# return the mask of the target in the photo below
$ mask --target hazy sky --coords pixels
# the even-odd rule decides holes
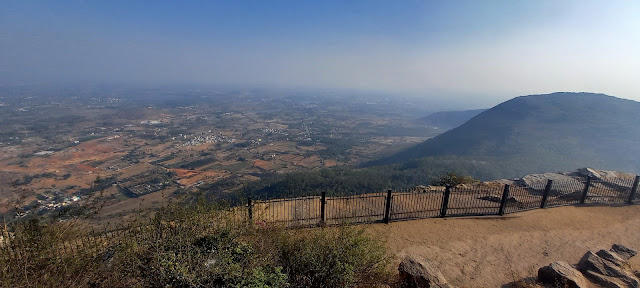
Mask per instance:
[[[496,99],[557,91],[591,91],[640,100],[640,1],[539,1],[506,0],[502,1],[264,1],[49,1],[0,1],[0,84],[63,83],[226,84],[363,89],[429,95],[495,95]]]

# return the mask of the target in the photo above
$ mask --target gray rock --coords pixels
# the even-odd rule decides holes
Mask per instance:
[[[594,169],[590,168],[586,167],[588,168],[582,168],[578,169],[579,174],[586,177],[586,176],[590,176],[593,178],[599,179],[603,177]]]
[[[562,288],[563,287],[574,288],[582,288],[589,287],[588,280],[576,269],[569,264],[565,262],[561,261],[556,262],[552,263],[548,266],[544,266],[538,270],[538,281],[542,283],[554,285],[563,284]]]
[[[616,253],[621,258],[625,260],[628,260],[636,255],[637,255],[637,251],[636,251],[625,246],[621,244],[613,244],[612,249],[611,247],[610,251]]]
[[[617,266],[621,267],[628,266],[628,264],[626,260],[621,258],[617,253],[610,251],[605,250],[601,250],[597,252],[596,251],[596,255],[612,263]]]
[[[600,287],[609,288],[622,288],[633,287],[635,286],[630,286],[626,283],[620,279],[613,277],[607,276],[597,273],[591,271],[583,272],[583,275],[594,283],[600,285]]]
[[[640,281],[629,271],[622,266],[619,266],[612,262],[604,259],[589,250],[582,258],[579,262],[578,265],[579,270],[588,278],[594,282],[604,287],[640,287]]]
[[[439,288],[453,288],[454,286],[450,285],[441,273],[425,258],[417,256],[407,255],[398,267],[400,277],[403,283],[403,287],[420,288],[436,287]]]
[[[544,187],[544,185],[548,180],[552,180],[556,182],[567,182],[576,181],[575,179],[569,176],[564,175],[557,173],[545,173],[543,174],[530,174],[522,177],[522,181],[528,186],[532,187],[536,186],[540,186]]]

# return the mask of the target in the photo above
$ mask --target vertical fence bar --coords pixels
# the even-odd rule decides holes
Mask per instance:
[[[580,204],[584,204],[585,203],[590,186],[592,177],[591,176],[587,176],[585,186],[583,190],[583,192],[580,200]]]
[[[253,217],[252,201],[251,197],[249,197],[247,198],[248,202],[248,220],[251,221]]]
[[[501,202],[499,210],[499,215],[503,216],[505,214],[505,210],[508,198],[509,197],[510,187],[508,184],[505,184]]]
[[[390,222],[390,218],[391,204],[392,191],[390,188],[387,192],[387,194],[385,206],[384,219],[384,223],[388,223]]]
[[[541,203],[540,208],[545,208],[547,202],[548,196],[552,186],[553,180],[549,179],[545,187],[545,189]]]
[[[325,214],[326,196],[326,192],[322,191],[324,192],[321,192],[321,197],[320,202],[321,200],[320,219],[320,225],[324,227],[326,219]]]
[[[446,186],[445,191],[443,197],[442,205],[441,210],[440,217],[444,218],[446,216],[448,205],[450,194],[450,186]]]
[[[629,204],[633,204],[635,196],[637,192],[640,180],[640,176],[636,176],[631,190],[630,195],[627,202]]]

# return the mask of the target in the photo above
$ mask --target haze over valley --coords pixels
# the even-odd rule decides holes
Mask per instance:
[[[605,287],[638,287],[637,254],[640,244],[637,231],[640,190],[640,1],[507,0],[305,1],[275,0],[154,1],[0,0],[0,287],[259,287],[263,288],[332,287],[556,287],[559,282],[586,288],[589,281]]]

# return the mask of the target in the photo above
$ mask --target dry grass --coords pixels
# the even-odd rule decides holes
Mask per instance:
[[[107,233],[95,234],[73,221],[44,223],[36,219],[16,225],[11,229],[12,241],[0,249],[0,287],[352,287],[377,283],[392,283],[387,267],[389,258],[383,241],[361,228],[350,226],[307,229],[302,233],[298,230],[289,230],[275,225],[255,226],[236,218],[223,207],[200,203],[190,206],[171,205],[155,214],[151,221],[138,220],[121,229],[112,229]]]

